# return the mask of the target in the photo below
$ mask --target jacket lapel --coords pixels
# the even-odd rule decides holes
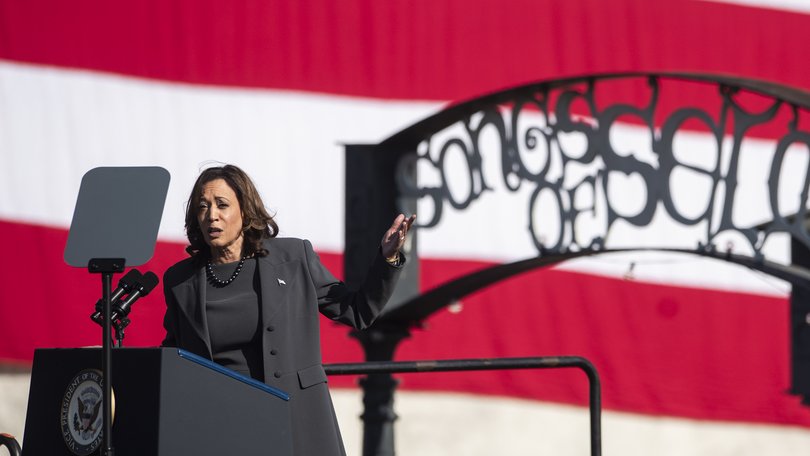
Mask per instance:
[[[260,282],[260,298],[262,302],[262,321],[269,322],[285,304],[286,300],[289,295],[289,290],[295,286],[296,271],[292,266],[297,263],[297,260],[287,261],[273,249],[273,242],[265,242],[265,246],[269,253],[267,256],[259,258],[257,265]]]
[[[190,275],[189,279],[177,285],[173,289],[178,305],[199,337],[205,345],[209,358],[211,357],[211,346],[208,329],[206,314],[206,289],[205,285],[206,281],[204,268],[199,268],[195,273]]]

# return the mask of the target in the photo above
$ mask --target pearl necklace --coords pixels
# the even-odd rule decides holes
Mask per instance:
[[[222,280],[218,278],[215,274],[213,270],[212,264],[210,258],[207,262],[206,271],[207,277],[213,286],[218,287],[224,287],[228,285],[234,281],[242,270],[246,257],[242,257],[239,262],[235,270],[230,277],[226,280]]]

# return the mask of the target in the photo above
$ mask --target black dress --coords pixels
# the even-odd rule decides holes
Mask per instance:
[[[263,365],[261,355],[261,310],[259,296],[259,281],[256,272],[256,259],[247,259],[235,279],[226,286],[215,286],[209,279],[206,291],[206,314],[213,358],[214,362],[264,383]],[[238,262],[221,265],[212,265],[212,270],[216,277],[223,279],[230,278],[238,266]]]

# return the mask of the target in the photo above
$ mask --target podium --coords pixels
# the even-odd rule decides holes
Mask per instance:
[[[112,435],[117,456],[238,455],[292,455],[289,396],[284,392],[224,368],[205,359],[176,348],[121,348],[113,350],[112,359],[116,373],[113,381],[114,407]],[[98,348],[78,349],[39,349],[35,351],[22,451],[24,456],[69,456],[98,454],[100,445],[100,393],[91,381],[101,379],[102,350]]]

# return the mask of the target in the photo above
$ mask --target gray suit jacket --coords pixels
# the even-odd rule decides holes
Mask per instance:
[[[324,456],[345,454],[331,401],[326,384],[327,379],[322,366],[319,326],[319,312],[332,319],[360,329],[367,327],[375,320],[392,293],[401,268],[389,266],[378,253],[363,284],[358,290],[351,290],[342,282],[336,279],[321,263],[309,241],[291,238],[274,238],[264,242],[269,254],[258,259],[257,267],[260,278],[261,319],[263,328],[262,347],[265,383],[290,393],[294,454],[298,456]],[[212,360],[205,309],[206,297],[205,267],[188,258],[170,267],[163,276],[164,291],[167,307],[164,322],[166,337],[161,345],[182,348]]]

